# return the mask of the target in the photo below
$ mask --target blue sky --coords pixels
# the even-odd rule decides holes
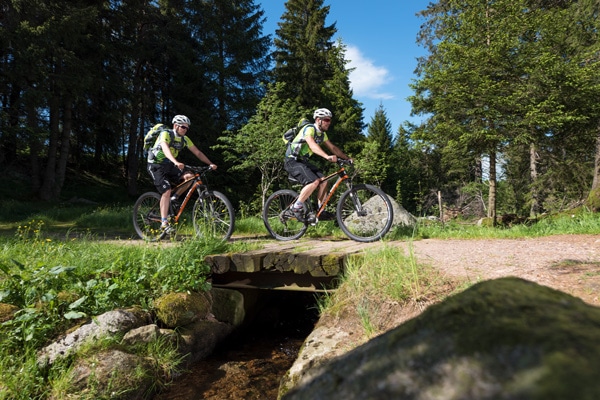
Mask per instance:
[[[334,40],[340,38],[347,47],[346,56],[350,68],[355,68],[350,77],[355,99],[361,102],[364,108],[364,123],[370,123],[376,110],[382,105],[392,126],[392,133],[396,133],[400,125],[405,121],[418,122],[417,118],[410,116],[411,107],[406,98],[413,94],[408,85],[415,77],[414,73],[417,63],[416,58],[425,54],[425,50],[416,44],[417,33],[424,20],[414,14],[426,8],[431,0],[324,0],[324,4],[331,7],[326,21],[327,25],[336,24],[337,32]],[[281,17],[285,10],[285,0],[256,0],[265,12],[266,21],[263,34],[270,34],[273,39]]]

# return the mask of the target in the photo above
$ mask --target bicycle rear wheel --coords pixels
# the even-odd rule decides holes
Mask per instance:
[[[352,239],[361,242],[371,242],[381,239],[389,230],[393,222],[393,208],[391,202],[385,193],[380,189],[374,186],[365,184],[359,184],[342,194],[338,203],[336,215],[339,226],[346,235]]]
[[[300,221],[291,213],[291,207],[299,195],[294,190],[280,190],[272,194],[266,201],[262,216],[266,229],[275,239],[283,241],[294,240],[303,236],[309,226],[305,223]]]
[[[234,230],[234,222],[235,214],[233,206],[227,197],[223,194],[217,191],[209,191],[201,194],[194,204],[192,218],[193,224],[197,237],[201,237],[206,238],[210,237],[218,239],[228,240],[231,236]]]
[[[133,213],[133,222],[134,228],[139,237],[145,240],[155,241],[163,238],[166,234],[166,232],[160,228],[161,226],[160,203],[161,195],[155,192],[148,192],[141,195],[134,204]]]

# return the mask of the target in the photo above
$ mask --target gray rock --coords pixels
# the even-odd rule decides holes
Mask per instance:
[[[88,323],[82,326],[41,350],[38,354],[38,362],[41,364],[52,364],[57,358],[61,358],[68,355],[73,351],[77,350],[85,341],[99,338],[103,336],[125,333],[134,328],[140,327],[148,322],[148,315],[128,310],[114,310],[105,313],[93,319]]]
[[[597,378],[600,367],[600,347],[596,344],[600,333],[600,310],[568,294],[517,278],[503,278],[483,282],[428,309],[419,316],[336,359],[305,371],[295,387],[283,394],[282,399],[409,399],[565,399],[600,398],[600,383]]]
[[[392,227],[399,226],[414,227],[417,222],[417,218],[411,214],[398,203],[390,196],[388,196],[392,204],[394,216]]]
[[[245,305],[245,296],[238,291],[218,288],[211,288],[211,294],[213,299],[212,312],[215,318],[219,321],[228,323],[235,327],[239,327],[243,323],[246,316]]]
[[[213,320],[208,320],[198,321],[192,324],[179,329],[180,340],[179,341],[179,352],[186,355],[185,363],[189,365],[205,358],[213,352],[218,343],[230,334],[233,330],[232,325]]]
[[[393,214],[393,219],[392,228],[396,226],[404,226],[411,227],[415,225],[418,220],[408,212],[389,195],[387,196],[392,204]],[[357,229],[362,226],[362,230],[367,232],[374,231],[381,229],[386,221],[368,218],[360,218],[355,212],[346,218],[345,222],[354,229]],[[366,201],[363,206],[372,209],[376,215],[376,210],[384,207],[384,203],[380,196],[376,196]]]
[[[108,350],[84,359],[78,359],[71,372],[71,385],[69,391],[73,398],[104,398],[127,399],[143,399],[154,380],[150,374],[140,374],[134,372],[143,369],[150,369],[148,361],[134,355],[118,350]],[[78,392],[87,394],[79,396]]]
[[[138,328],[133,329],[126,333],[122,340],[123,344],[132,345],[138,343],[149,343],[157,339],[161,335],[161,331],[155,323],[150,325],[146,325]]]

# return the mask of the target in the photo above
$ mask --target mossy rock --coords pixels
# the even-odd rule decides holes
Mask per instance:
[[[565,293],[518,278],[503,278],[480,283],[436,305],[431,306],[419,316],[337,359],[309,371],[298,384],[285,395],[284,399],[340,398],[346,399],[383,398],[473,399],[478,398],[527,399],[591,399],[600,398],[598,375],[600,368],[600,346],[596,343],[600,333],[600,309]]]
[[[204,293],[190,292],[192,293],[170,293],[163,296],[155,301],[156,314],[159,320],[168,328],[174,328],[189,325],[197,320],[205,318],[211,312],[211,303],[208,295]]]

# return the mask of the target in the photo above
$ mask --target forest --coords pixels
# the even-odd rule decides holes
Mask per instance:
[[[27,198],[45,202],[60,202],[65,185],[78,174],[87,173],[112,182],[131,203],[143,191],[152,190],[142,146],[145,132],[157,122],[169,123],[175,114],[186,114],[192,121],[189,137],[220,167],[210,184],[227,195],[240,213],[258,215],[266,196],[287,183],[283,165],[283,133],[316,108],[327,107],[335,113],[329,138],[354,159],[358,178],[378,186],[414,215],[437,214],[441,196],[444,206],[467,218],[513,214],[529,218],[582,206],[600,212],[600,85],[599,0],[437,0],[419,13],[424,21],[414,40],[427,51],[418,62],[410,100],[413,115],[423,117],[420,125],[406,122],[393,131],[384,106],[368,117],[353,95],[343,40],[335,40],[336,16],[323,0],[287,0],[274,37],[263,34],[264,10],[256,0],[3,0],[0,4],[0,167],[5,178],[15,176],[28,179]],[[191,165],[199,162],[187,151],[180,158]]]

